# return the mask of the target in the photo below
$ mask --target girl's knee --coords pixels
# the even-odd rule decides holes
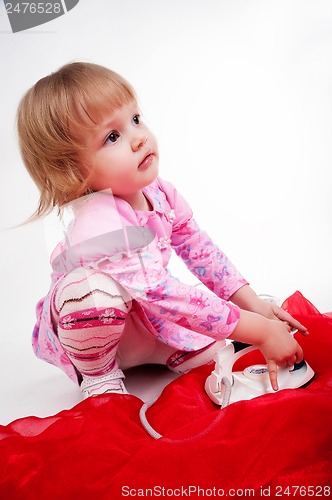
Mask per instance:
[[[93,269],[80,268],[68,274],[59,282],[54,295],[54,315],[59,341],[73,364],[82,375],[96,377],[103,376],[113,371],[117,366],[116,355],[119,343],[124,331],[127,317],[131,307],[131,300],[129,294],[115,281],[108,275]]]
[[[75,312],[94,308],[98,309],[115,308],[124,313],[128,313],[131,309],[132,301],[130,296],[126,290],[110,276],[98,270],[82,267],[74,270],[63,277],[57,286],[54,295],[53,303],[55,311],[58,316]]]

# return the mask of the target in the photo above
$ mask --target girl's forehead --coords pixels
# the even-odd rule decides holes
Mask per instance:
[[[80,103],[77,107],[78,120],[82,125],[92,129],[104,124],[104,122],[118,119],[127,113],[134,112],[138,109],[138,105],[136,99],[132,99],[121,102],[114,103],[106,100],[104,103],[95,104],[90,106],[85,103]]]
[[[132,101],[114,109],[112,109],[107,112],[107,110],[103,112],[98,123],[96,125],[94,129],[97,132],[108,132],[112,129],[122,128],[134,115],[138,113],[138,106],[136,101]]]

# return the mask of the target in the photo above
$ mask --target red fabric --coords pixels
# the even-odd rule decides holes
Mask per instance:
[[[240,489],[238,496],[244,496],[243,489],[253,489],[251,496],[268,496],[289,490],[291,496],[327,496],[331,490],[319,488],[332,485],[332,424],[332,314],[322,314],[297,292],[284,303],[284,308],[306,325],[311,333],[309,337],[297,337],[305,352],[305,357],[316,373],[315,379],[307,388],[282,391],[251,400],[235,403],[221,410],[210,401],[203,389],[205,379],[211,371],[211,365],[196,369],[169,384],[147,415],[150,423],[165,437],[154,441],[143,428],[139,420],[139,412],[142,402],[137,397],[112,395],[90,398],[70,409],[48,418],[27,417],[0,428],[0,499],[71,499],[76,498],[111,499],[150,496],[168,497],[172,496],[198,498],[227,493]],[[152,492],[146,492],[146,488],[153,488]]]

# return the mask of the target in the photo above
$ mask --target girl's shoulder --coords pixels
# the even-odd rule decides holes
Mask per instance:
[[[193,214],[191,207],[182,195],[171,182],[165,180],[159,177],[156,180],[156,187],[162,194],[165,198],[166,203],[168,207],[174,214],[175,219],[173,223],[173,228],[176,228],[179,224],[182,225],[184,221],[187,221],[192,218]]]
[[[129,205],[110,193],[102,191],[90,194],[74,201],[66,206],[63,215],[63,228],[64,238],[58,244],[53,251],[50,258],[51,264],[54,270],[60,272],[67,272],[72,268],[82,265],[82,262],[93,260],[104,255],[107,248],[111,249],[110,240],[112,234],[112,241],[116,241],[116,246],[118,238],[114,238],[114,235],[118,235],[123,233],[123,227],[134,226],[134,220]],[[114,248],[114,253],[118,250]]]
[[[131,225],[135,223],[135,218],[130,205],[106,191],[99,191],[86,196],[72,205],[72,211],[73,217],[68,229],[71,239],[73,243],[97,236],[106,232],[114,231],[122,228],[126,225]]]
[[[158,176],[155,181],[145,188],[145,192],[153,199],[154,205],[157,210],[164,211],[168,210],[169,208],[174,209],[181,209],[185,206],[187,209],[187,204],[183,198],[172,183]]]

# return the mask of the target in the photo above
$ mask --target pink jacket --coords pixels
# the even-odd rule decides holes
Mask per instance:
[[[143,190],[154,210],[148,212],[134,211],[128,203],[107,192],[97,192],[77,200],[71,205],[72,217],[64,240],[57,245],[51,257],[52,272],[52,283],[49,293],[37,303],[37,321],[33,334],[33,347],[37,356],[62,368],[72,380],[78,380],[76,371],[62,348],[51,322],[50,303],[57,281],[67,273],[81,266],[97,268],[108,274],[123,286],[134,300],[143,322],[153,336],[177,349],[188,351],[200,349],[214,341],[223,339],[230,335],[236,327],[240,314],[239,308],[227,300],[241,287],[247,283],[229,260],[198,226],[187,203],[171,184],[159,178]],[[170,274],[167,267],[173,249],[195,276],[214,293],[209,293],[180,282]]]

